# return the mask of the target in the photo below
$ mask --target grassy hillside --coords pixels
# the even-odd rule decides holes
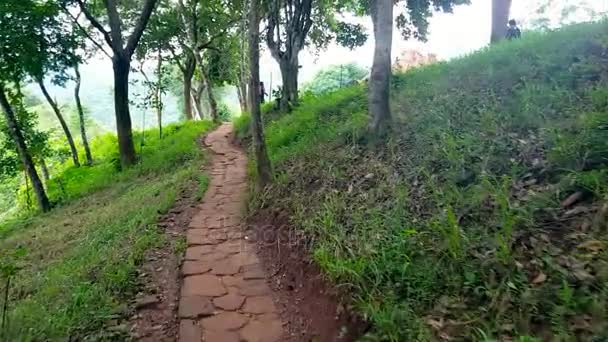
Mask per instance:
[[[145,145],[138,144],[140,163],[129,170],[119,172],[116,139],[112,134],[93,139],[92,148],[96,162],[92,167],[69,168],[51,180],[47,186],[50,197],[56,206],[49,214],[29,215],[0,223],[0,271],[8,270],[12,265],[19,268],[11,283],[8,329],[2,340],[10,341],[51,340],[56,341],[109,339],[109,335],[97,335],[109,320],[119,321],[126,309],[125,303],[132,297],[137,289],[137,268],[147,249],[164,243],[164,235],[156,226],[157,216],[171,208],[178,193],[193,181],[207,183],[200,170],[204,157],[197,143],[197,137],[214,126],[209,122],[193,122],[182,125],[167,126],[164,139],[159,140],[156,130],[145,131]],[[142,137],[139,133],[134,139],[139,143]]]
[[[268,151],[275,168],[276,181],[264,199],[254,199],[254,210],[262,210],[261,205],[288,209],[293,223],[314,239],[313,257],[333,281],[353,295],[355,309],[373,324],[366,339],[394,341],[461,340],[572,341],[576,340],[599,341],[608,340],[608,166],[608,23],[575,25],[549,34],[527,34],[525,39],[504,43],[455,61],[433,65],[394,77],[392,103],[395,119],[394,131],[384,142],[371,144],[366,139],[366,95],[362,86],[308,99],[292,113],[267,124]],[[237,121],[240,134],[244,134],[247,117]]]

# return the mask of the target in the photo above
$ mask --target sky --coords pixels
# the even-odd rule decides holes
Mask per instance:
[[[425,44],[415,41],[404,41],[396,28],[393,35],[393,60],[401,51],[412,48],[435,54],[443,60],[461,56],[487,46],[489,42],[491,23],[491,0],[472,0],[470,5],[456,7],[453,14],[436,13],[430,20],[428,40]],[[331,43],[326,50],[317,52],[305,50],[300,53],[301,68],[299,78],[300,84],[310,80],[316,72],[331,65],[349,63],[353,62],[365,67],[371,67],[373,56],[373,43],[371,18],[351,18],[347,21],[356,21],[368,28],[369,38],[364,45],[352,51]],[[106,128],[113,129],[114,123],[113,108],[100,108],[102,103],[111,103],[111,89],[113,82],[112,66],[110,59],[102,55],[82,67],[83,80],[82,91],[84,104],[93,112],[92,116],[102,122]],[[274,89],[280,84],[280,70],[263,43],[260,64],[261,79],[269,91],[271,84]],[[530,15],[532,6],[536,0],[513,0],[511,12],[511,17],[524,23]],[[585,1],[591,3],[598,12],[608,12],[608,0],[552,0],[560,5],[575,4]],[[177,108],[175,98],[167,97],[167,117],[172,121],[178,118]],[[72,89],[53,88],[54,95],[66,102],[71,101]],[[144,118],[136,108],[132,108],[133,123],[138,127]],[[238,110],[238,104],[235,93],[229,104],[234,110]],[[153,124],[153,114],[149,114],[148,123]],[[559,10],[555,7],[552,16],[557,17]],[[580,15],[576,20],[585,20]]]

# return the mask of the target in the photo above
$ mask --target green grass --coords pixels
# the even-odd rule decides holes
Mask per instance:
[[[316,261],[337,285],[352,295],[357,311],[374,325],[372,330],[362,339],[376,341],[422,341],[447,338],[481,341],[495,340],[540,341],[607,340],[608,334],[608,230],[605,224],[608,176],[608,22],[576,25],[551,33],[528,33],[524,39],[507,42],[447,63],[439,63],[393,77],[392,104],[395,123],[393,132],[382,142],[367,143],[365,128],[367,120],[365,88],[354,87],[319,97],[306,98],[295,111],[265,124],[268,150],[276,174],[272,190],[254,199],[254,205],[288,208],[294,225],[304,230],[314,240],[312,252]],[[560,201],[577,191],[585,192],[578,215],[560,207]],[[246,117],[235,124],[246,135]]]
[[[97,160],[94,166],[67,169],[49,184],[49,193],[56,206],[50,213],[31,215],[0,224],[0,246],[4,259],[9,251],[22,248],[26,255],[17,258],[16,262],[21,268],[13,279],[10,296],[9,325],[5,339],[15,341],[110,339],[112,335],[106,328],[108,322],[119,321],[126,313],[126,304],[137,292],[137,269],[147,249],[165,243],[163,234],[156,226],[157,217],[171,208],[178,193],[188,184],[200,182],[196,193],[203,194],[206,188],[205,176],[201,175],[200,167],[204,157],[196,141],[198,136],[214,126],[208,121],[166,127],[164,138],[160,141],[154,131],[146,132],[146,143],[140,151],[140,164],[120,173],[117,168],[115,138],[108,135],[94,140],[92,146]],[[140,135],[136,135],[136,141],[140,141]]]

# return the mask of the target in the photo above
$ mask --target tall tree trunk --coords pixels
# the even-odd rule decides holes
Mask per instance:
[[[194,118],[192,108],[191,94],[192,90],[192,80],[194,75],[196,64],[194,57],[189,55],[186,60],[184,67],[183,74],[183,95],[185,115],[187,120],[191,120]]]
[[[297,104],[298,100],[298,81],[299,63],[296,51],[296,56],[291,58],[286,58],[280,62],[280,67],[282,79],[283,82],[282,87],[281,110],[284,111],[289,111],[291,107]]]
[[[14,113],[6,96],[5,91],[2,85],[0,85],[0,105],[3,109],[9,130],[10,135],[16,146],[17,150],[25,171],[31,181],[38,203],[40,209],[45,212],[49,211],[51,207],[50,203],[43,186],[42,182],[39,177],[31,156],[28,150],[23,136]]]
[[[205,117],[203,108],[202,107],[202,96],[205,89],[204,83],[202,82],[198,82],[198,83],[195,90],[192,94],[192,101],[194,102],[195,110],[196,110],[198,114],[199,120],[201,120]]]
[[[207,94],[210,112],[211,119],[215,122],[219,122],[218,107],[217,102],[215,98],[207,72],[201,66],[201,78]]]
[[[253,133],[253,142],[255,151],[258,177],[258,183],[261,189],[271,181],[272,177],[271,165],[267,154],[260,108],[259,80],[260,82],[259,69],[259,25],[260,19],[258,11],[259,0],[250,0],[249,34],[250,74],[249,96],[250,101],[252,133]]]
[[[157,119],[159,130],[159,138],[162,139],[162,110],[163,106],[162,101],[162,58],[161,51],[159,48],[158,52],[157,73],[157,80],[155,93],[156,99],[156,105]]]
[[[382,134],[391,125],[391,115],[389,103],[390,91],[391,67],[391,55],[393,23],[393,1],[389,0],[372,0],[372,18],[374,30],[375,45],[373,62],[369,84],[369,112],[370,118],[369,129],[372,134]]]
[[[128,94],[130,65],[129,58],[115,54],[112,60],[113,64],[114,78],[114,97],[117,132],[121,164],[124,168],[135,164],[136,160],[136,155],[134,147],[132,132],[132,124],[130,115]]]
[[[84,111],[81,103],[80,94],[81,80],[81,76],[77,63],[74,67],[76,78],[76,84],[74,90],[74,95],[78,113],[79,118],[80,132],[83,145],[85,150],[86,162],[87,165],[92,165],[93,161],[92,155],[88,141],[85,124]]]
[[[492,0],[492,22],[491,43],[495,43],[505,38],[512,0]]]
[[[239,101],[242,114],[243,113],[249,112],[249,103],[247,89],[248,76],[247,74],[246,45],[246,24],[247,20],[245,11],[243,11],[243,17],[241,21],[240,34],[239,69],[237,77],[237,93],[239,97]]]
[[[46,163],[44,158],[40,156],[39,160],[40,168],[42,172],[43,176],[43,177],[48,189],[48,182],[50,179],[50,174]]]
[[[241,113],[245,113],[248,112],[248,108],[247,101],[248,103],[246,85],[244,88],[242,84],[239,79],[239,81],[236,87],[237,89],[237,93],[241,111]]]
[[[45,85],[42,76],[36,80],[45,98],[49,104],[52,108],[63,130],[69,145],[72,154],[73,164],[77,167],[81,166],[80,165],[77,148],[76,147],[71,133],[68,126],[63,117],[60,111],[58,106],[51,97],[48,92]]]

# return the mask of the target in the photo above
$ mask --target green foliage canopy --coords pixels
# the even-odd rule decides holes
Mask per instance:
[[[350,63],[348,64],[334,65],[327,68],[316,73],[312,80],[303,86],[305,91],[310,91],[316,95],[331,91],[350,85],[359,80],[365,77],[368,73],[368,70],[354,63]]]

